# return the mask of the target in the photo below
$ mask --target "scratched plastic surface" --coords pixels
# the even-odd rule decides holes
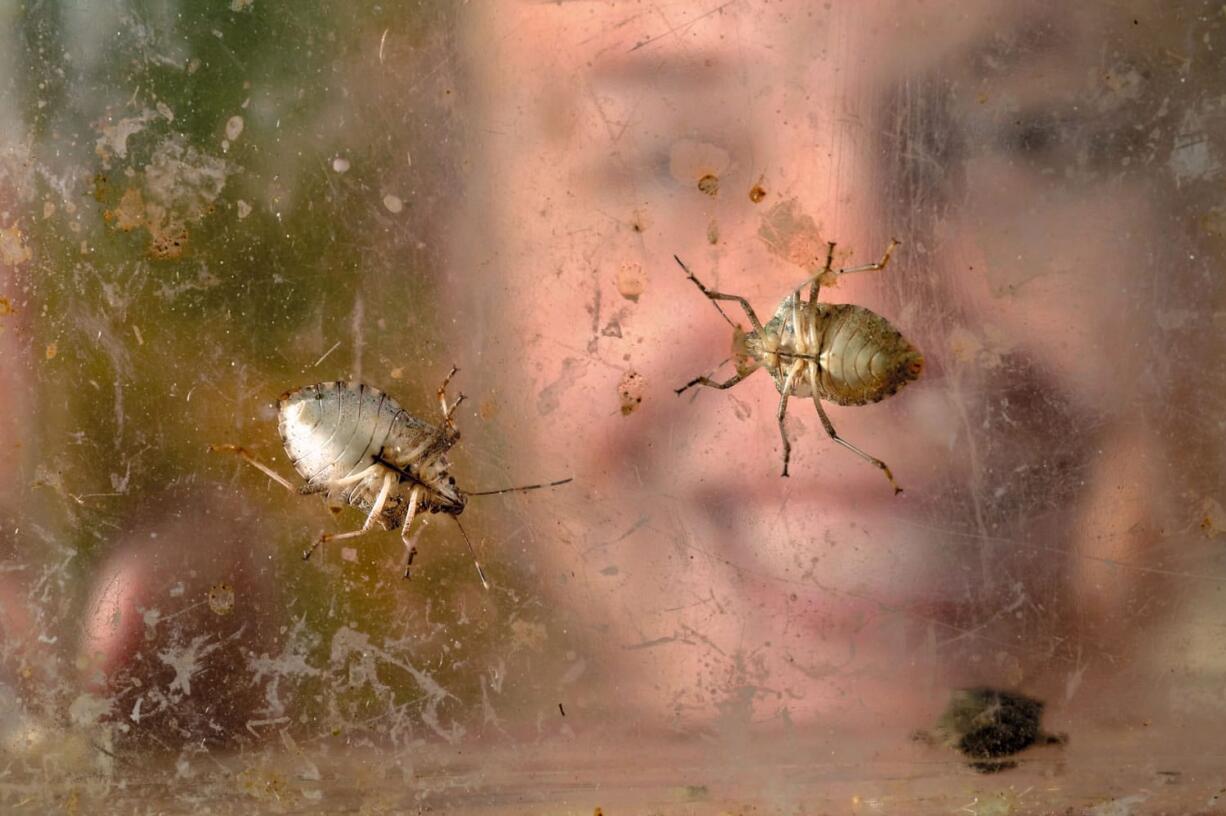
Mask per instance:
[[[1226,18],[1210,3],[936,3],[682,2],[330,3],[15,0],[0,4],[0,805],[3,813],[842,813],[1213,812],[1222,805],[1226,487],[1222,474],[1226,132],[1221,92]],[[358,529],[362,513],[291,493],[214,444],[242,445],[297,484],[277,433],[276,396],[294,387],[336,379],[377,385],[423,421],[438,423],[437,387],[454,363],[460,432],[450,471],[469,492],[575,477],[554,490],[472,498],[462,517],[493,586],[483,590],[456,524],[438,515],[425,528],[409,582],[397,531],[327,543],[306,563],[300,553],[320,532]],[[768,316],[835,243],[839,267],[876,261],[892,238],[902,241],[888,267],[823,286],[823,299],[871,307],[925,354],[921,379],[876,405],[826,407],[839,434],[890,465],[904,492],[895,498],[878,471],[828,439],[809,400],[790,403],[791,477],[782,480],[777,390],[764,373],[727,390],[672,391],[697,376],[731,377],[731,328],[672,259]],[[944,710],[955,689],[986,688],[1043,701],[1041,727],[991,744],[1042,743],[975,766]]]

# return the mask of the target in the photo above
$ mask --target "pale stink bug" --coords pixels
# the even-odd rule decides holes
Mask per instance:
[[[776,416],[783,444],[783,476],[787,477],[791,446],[784,423],[789,397],[812,397],[820,420],[831,439],[882,470],[897,494],[902,492],[885,462],[870,455],[838,435],[820,400],[851,406],[878,402],[919,376],[924,366],[923,355],[884,318],[861,305],[818,303],[820,284],[832,282],[845,273],[884,269],[898,241],[892,241],[879,262],[833,271],[834,242],[829,243],[824,269],[786,296],[769,322],[762,324],[745,297],[712,291],[699,281],[680,259],[674,256],[691,281],[707,296],[734,329],[733,354],[737,374],[722,383],[701,375],[675,391],[679,395],[696,384],[727,390],[763,366],[772,377],[781,396]],[[719,300],[738,302],[749,319],[753,330],[745,332],[719,308]],[[811,286],[808,301],[802,300],[798,291],[807,283]]]
[[[284,392],[278,400],[279,431],[291,463],[306,482],[298,488],[238,445],[214,445],[212,450],[234,452],[285,488],[302,495],[321,493],[331,502],[340,502],[368,511],[362,528],[344,533],[322,533],[303,555],[304,561],[324,542],[358,537],[377,524],[388,530],[399,527],[407,555],[404,575],[407,579],[416,550],[409,530],[418,512],[445,513],[457,520],[469,497],[539,489],[568,483],[572,479],[489,491],[463,491],[449,474],[447,451],[459,441],[460,433],[453,421],[454,412],[464,398],[462,393],[449,406],[445,389],[457,370],[454,366],[437,392],[443,421],[438,428],[409,414],[393,399],[379,389],[360,383],[333,380]],[[473,557],[484,587],[489,585],[474,552]],[[473,546],[459,527],[471,551]]]

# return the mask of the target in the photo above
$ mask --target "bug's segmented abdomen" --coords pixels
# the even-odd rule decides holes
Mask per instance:
[[[818,384],[821,398],[842,405],[860,405],[880,401],[920,375],[923,367],[923,356],[889,322],[869,309],[851,304],[820,304],[815,328],[819,362]]]
[[[279,406],[279,427],[284,445],[294,467],[308,483],[316,484],[332,482],[354,474],[371,464],[374,456],[382,449],[399,414],[404,414],[403,409],[391,398],[378,389],[366,385],[341,382],[326,382],[297,389],[282,396]]]

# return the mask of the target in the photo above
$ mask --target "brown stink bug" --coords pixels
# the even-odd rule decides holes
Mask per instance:
[[[762,324],[745,297],[708,290],[678,258],[674,256],[689,278],[716,307],[734,329],[733,354],[737,374],[722,383],[701,375],[675,391],[678,395],[696,384],[725,390],[737,384],[759,368],[766,368],[781,395],[777,416],[783,447],[783,476],[787,477],[791,446],[784,424],[789,397],[812,397],[820,420],[831,439],[882,470],[897,494],[901,492],[887,464],[839,436],[821,404],[822,400],[849,407],[879,402],[919,376],[925,363],[922,354],[882,316],[858,305],[821,303],[817,300],[821,282],[830,282],[847,273],[884,269],[898,241],[891,241],[880,262],[833,271],[834,242],[830,242],[823,271],[806,281],[810,286],[808,302],[800,298],[799,287],[786,296],[769,322]],[[748,317],[753,330],[746,332],[731,321],[719,306],[720,300],[738,302]]]

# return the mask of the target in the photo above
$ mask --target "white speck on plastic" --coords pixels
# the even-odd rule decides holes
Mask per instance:
[[[332,164],[332,169],[337,173],[344,173],[348,171],[350,167],[350,163],[348,159],[338,156],[333,159]]]
[[[393,213],[398,213],[402,211],[403,207],[403,203],[400,198],[391,194],[387,194],[383,199],[383,203],[387,210]]]

